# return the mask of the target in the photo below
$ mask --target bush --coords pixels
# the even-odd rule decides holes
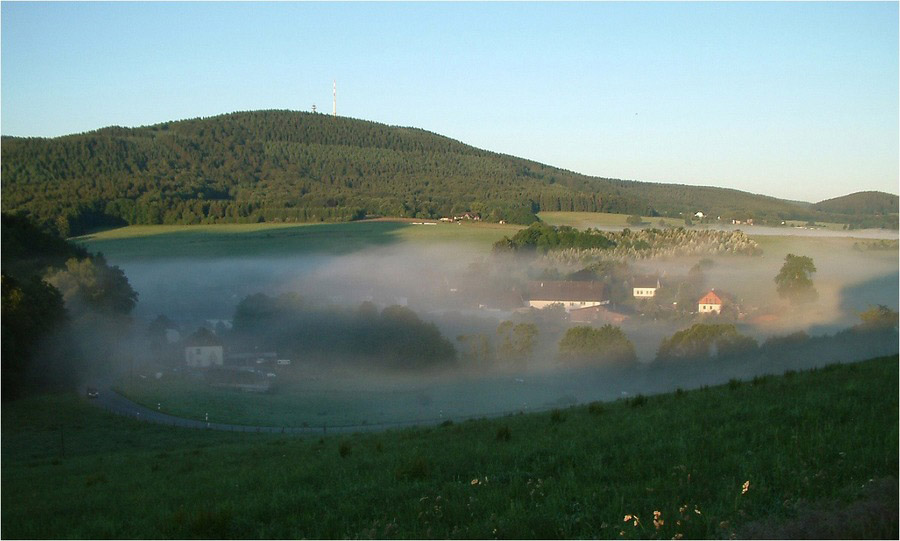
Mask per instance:
[[[511,432],[508,426],[505,425],[498,428],[496,434],[496,439],[499,441],[509,441],[511,437]]]
[[[639,394],[629,400],[629,404],[633,407],[639,407],[644,405],[647,403],[647,399],[643,394]]]
[[[570,328],[558,344],[560,358],[611,363],[630,363],[636,361],[636,355],[634,345],[621,330],[620,328],[607,324],[598,329],[588,326],[581,326]]]
[[[604,406],[601,402],[595,401],[588,404],[588,412],[592,415],[601,415],[604,411]]]

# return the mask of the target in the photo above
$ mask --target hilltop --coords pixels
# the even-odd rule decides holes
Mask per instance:
[[[884,192],[870,191],[864,191],[826,200],[816,203],[813,207],[821,211],[842,214],[860,216],[885,216],[898,213],[898,196]]]
[[[520,158],[486,151],[422,129],[390,126],[368,121],[302,112],[269,110],[237,113],[132,128],[112,127],[52,139],[2,137],[2,211],[28,214],[41,225],[68,237],[94,228],[131,224],[179,224],[276,221],[349,221],[372,215],[430,218],[473,212],[486,220],[528,224],[538,211],[581,211],[673,216],[703,211],[706,215],[778,223],[782,220],[813,220],[896,228],[896,216],[871,216],[860,211],[845,215],[844,208],[793,202],[729,189],[653,183],[591,177]]]

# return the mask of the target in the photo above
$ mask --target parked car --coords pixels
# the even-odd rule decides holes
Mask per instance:
[[[99,390],[93,387],[88,387],[87,390],[87,397],[90,398],[98,398],[99,396]]]

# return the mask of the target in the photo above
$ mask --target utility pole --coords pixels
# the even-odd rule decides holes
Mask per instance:
[[[333,116],[336,117],[336,80],[333,80]]]

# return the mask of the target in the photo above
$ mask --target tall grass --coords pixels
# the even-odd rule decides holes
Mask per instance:
[[[894,356],[855,364],[831,366],[783,377],[760,378],[751,384],[727,385],[643,398],[641,405],[622,401],[488,420],[447,423],[439,427],[328,437],[287,437],[271,434],[238,434],[170,428],[109,416],[74,396],[45,396],[6,404],[2,411],[2,536],[6,538],[148,538],[349,538],[554,538],[593,537],[642,538],[768,536],[804,526],[811,516],[842,516],[864,504],[897,509],[898,395],[898,358]],[[868,515],[869,525],[851,532],[868,538],[897,533],[896,514]]]

